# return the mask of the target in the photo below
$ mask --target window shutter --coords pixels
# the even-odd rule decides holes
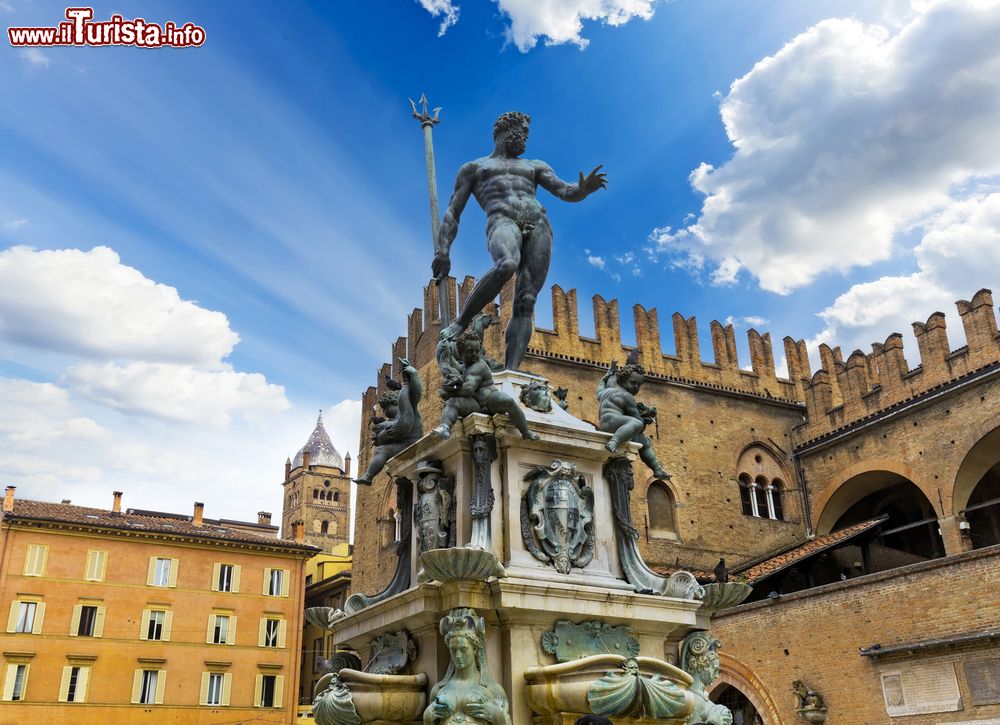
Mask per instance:
[[[176,587],[177,582],[177,578],[179,566],[179,560],[175,558],[170,559],[170,564],[169,579],[168,586],[172,588]]]
[[[106,609],[105,606],[98,606],[97,608],[94,626],[93,637],[102,637],[105,620]]]
[[[290,574],[289,570],[281,570],[281,597],[289,597],[289,590]]]
[[[17,665],[13,664],[9,664],[6,669],[6,674],[3,687],[2,698],[5,701],[10,701],[12,698],[16,675],[17,669]],[[257,678],[258,682],[258,694],[260,689],[260,678],[259,674]],[[257,699],[259,704],[259,693]]]
[[[147,609],[142,611],[139,636],[140,640],[147,640],[148,638],[149,625],[151,618],[151,611]]]
[[[65,666],[63,669],[60,684],[58,699],[59,702],[68,702],[68,692],[73,666]]]
[[[11,602],[11,606],[8,620],[7,631],[9,633],[15,632],[19,615],[20,605],[20,601],[15,599]]]
[[[230,703],[230,699],[232,680],[232,674],[227,672],[223,676],[222,698],[221,704],[227,707]]]
[[[90,666],[86,667],[80,667],[78,675],[75,697],[75,702],[86,702],[87,700]]]
[[[211,613],[208,617],[208,620],[206,636],[206,643],[213,643],[214,625],[215,627],[216,615]]]
[[[44,576],[45,566],[47,558],[47,547],[40,545],[29,545],[28,548],[25,562],[24,575],[29,576]]]
[[[211,589],[213,591],[219,591],[219,582],[221,570],[221,564],[216,562],[213,566]]]
[[[254,707],[262,707],[262,701],[263,675],[258,674],[255,679],[254,700]],[[8,671],[8,679],[10,679],[12,690],[13,684],[13,680],[11,677],[9,669]],[[5,699],[10,699],[8,695],[5,695]],[[6,686],[5,688],[5,692],[6,694]]]
[[[240,579],[241,565],[233,565],[232,584],[232,593],[239,593],[240,589]]]
[[[278,629],[278,633],[277,644],[278,648],[285,648],[286,644],[287,626],[287,621],[283,619],[279,620]]]
[[[274,696],[273,707],[279,708],[283,706],[283,697],[284,681],[285,677],[282,675],[275,676]]]
[[[263,618],[259,620],[259,627],[258,646],[262,648],[265,644],[266,629],[267,619]]]
[[[107,560],[108,556],[106,551],[99,552],[99,565],[97,575],[97,581],[105,581]],[[85,669],[89,671],[89,667]]]
[[[166,611],[164,614],[164,620],[161,635],[161,639],[164,641],[170,641],[172,625],[172,620],[173,616],[172,611]]]
[[[231,645],[235,644],[236,639],[237,615],[233,615],[229,617],[229,626],[227,630],[226,644]]]
[[[103,581],[105,572],[106,552],[95,550],[90,550],[88,553],[85,579],[92,581]]]
[[[269,587],[272,568],[264,568],[263,573],[263,578],[262,595],[269,595]]]
[[[199,704],[204,705],[208,704],[208,691],[209,687],[210,673],[206,672],[201,674],[201,686],[199,700]]]
[[[133,704],[138,704],[140,701],[143,669],[136,669],[134,675],[131,702]]]
[[[69,634],[71,636],[78,636],[80,622],[82,611],[82,605],[75,605],[73,609]]]
[[[41,546],[40,548],[41,552],[40,557],[41,559],[39,568],[37,570],[37,574],[40,576],[44,576],[47,564],[48,546]],[[27,674],[25,676],[25,687],[26,689]]]
[[[153,586],[154,581],[156,566],[156,557],[151,555],[149,562],[147,580],[147,585]]]
[[[165,670],[160,670],[157,676],[155,696],[155,704],[163,704],[166,677],[167,673]]]
[[[36,608],[35,615],[32,627],[32,634],[41,634],[42,630],[45,611],[45,602],[36,602]]]

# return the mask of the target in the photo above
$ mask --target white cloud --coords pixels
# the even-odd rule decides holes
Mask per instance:
[[[175,288],[153,282],[136,269],[122,264],[116,252],[104,246],[87,251],[72,249],[38,251],[25,247],[15,247],[0,251],[0,338],[35,348],[101,359],[116,358],[197,365],[217,368],[239,340],[224,314],[204,309],[193,302],[182,300]]]
[[[726,132],[736,151],[731,159],[717,168],[704,163],[691,173],[691,184],[706,196],[697,222],[676,232],[664,227],[651,235],[655,250],[668,253],[677,265],[698,272],[709,259],[714,284],[732,284],[744,269],[757,278],[763,289],[785,294],[830,270],[842,272],[890,258],[899,235],[949,203],[954,186],[971,177],[1000,173],[1000,19],[1000,3],[989,0],[937,0],[913,5],[912,14],[892,26],[868,25],[852,19],[828,19],[805,31],[733,83],[720,108]]]
[[[444,35],[448,28],[452,26],[458,22],[459,8],[452,0],[418,0],[421,6],[430,13],[433,17],[442,16],[442,19],[438,34],[440,36]]]
[[[621,278],[620,274],[609,268],[607,261],[601,256],[590,254],[588,249],[584,251],[588,255],[586,258],[587,262],[593,267],[606,273],[616,282],[620,282]]]
[[[725,319],[725,324],[737,327],[745,326],[754,328],[761,332],[763,327],[769,324],[769,320],[763,317],[750,315],[741,317],[729,316]]]
[[[21,57],[29,67],[39,69],[49,68],[51,62],[50,58],[37,48],[25,48],[20,52]]]
[[[0,481],[17,486],[17,497],[53,501],[69,498],[76,504],[110,508],[112,490],[125,491],[125,506],[188,513],[195,500],[205,502],[207,516],[255,520],[257,510],[270,510],[280,523],[281,499],[280,479],[286,457],[293,456],[312,430],[316,411],[288,410],[251,423],[237,420],[226,430],[212,430],[210,434],[200,429],[154,419],[137,422],[101,407],[86,412],[71,391],[53,384],[0,377]],[[324,411],[324,422],[340,452],[358,445],[361,401],[344,400]]]
[[[810,342],[813,346],[821,342],[841,346],[845,357],[854,349],[869,351],[871,342],[882,342],[890,333],[899,332],[910,338],[911,322],[924,322],[932,312],[941,311],[947,316],[949,341],[953,349],[963,345],[964,333],[953,303],[959,299],[969,299],[980,288],[996,281],[995,276],[1000,268],[1000,192],[987,192],[953,202],[923,223],[921,240],[913,252],[918,271],[906,275],[884,276],[876,280],[854,285],[818,314],[825,323],[824,329]],[[917,350],[907,342],[907,357],[913,365],[918,364]]]
[[[29,220],[21,218],[23,219],[16,219],[7,221],[2,224],[4,229],[13,231],[27,224]]]
[[[506,29],[507,39],[522,52],[530,51],[541,38],[547,46],[571,43],[583,49],[590,43],[582,34],[584,21],[598,21],[606,25],[620,26],[635,18],[646,20],[652,18],[657,0],[494,0],[510,24]],[[444,16],[439,34],[443,33],[458,20],[458,6],[454,0],[418,0],[423,7],[434,16]]]
[[[111,362],[96,363],[87,362],[67,368],[64,377],[66,384],[76,392],[108,407],[134,414],[149,415],[190,423],[203,423],[218,427],[229,425],[233,414],[254,418],[282,411],[289,407],[282,386],[269,384],[263,375],[225,370],[201,370],[193,366],[162,363],[133,362],[123,366]]]

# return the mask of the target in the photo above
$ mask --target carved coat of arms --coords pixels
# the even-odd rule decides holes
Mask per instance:
[[[594,492],[577,474],[575,464],[554,460],[550,466],[537,468],[525,478],[529,485],[521,498],[521,526],[522,538],[527,549],[536,559],[553,565],[559,573],[568,574],[572,567],[583,568],[593,559],[595,545],[593,524]]]

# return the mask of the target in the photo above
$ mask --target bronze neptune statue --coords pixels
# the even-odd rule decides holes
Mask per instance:
[[[552,230],[544,208],[535,196],[537,187],[541,186],[558,198],[576,203],[606,185],[606,175],[597,167],[586,176],[580,171],[578,183],[572,184],[559,179],[549,165],[539,160],[522,159],[529,130],[530,116],[519,112],[509,112],[499,116],[494,125],[494,150],[490,155],[465,163],[458,172],[455,187],[437,235],[432,270],[436,279],[441,280],[450,272],[450,248],[457,234],[460,217],[470,197],[474,196],[487,215],[488,248],[495,266],[480,278],[455,321],[440,332],[444,339],[454,339],[469,326],[475,316],[495,299],[506,282],[516,276],[512,315],[506,332],[505,367],[516,371],[524,357],[532,332],[532,317],[535,301],[544,284],[551,256]]]

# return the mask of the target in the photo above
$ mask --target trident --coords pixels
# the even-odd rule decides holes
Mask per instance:
[[[432,133],[433,127],[439,123],[439,114],[441,107],[433,108],[433,116],[429,111],[426,95],[422,94],[418,102],[422,105],[420,111],[413,99],[408,99],[412,109],[412,116],[419,121],[423,130],[426,168],[430,205],[432,236],[435,252],[439,227],[439,213]],[[450,321],[450,314],[446,282],[446,278],[436,280],[438,290],[440,314],[442,328],[448,325]]]

